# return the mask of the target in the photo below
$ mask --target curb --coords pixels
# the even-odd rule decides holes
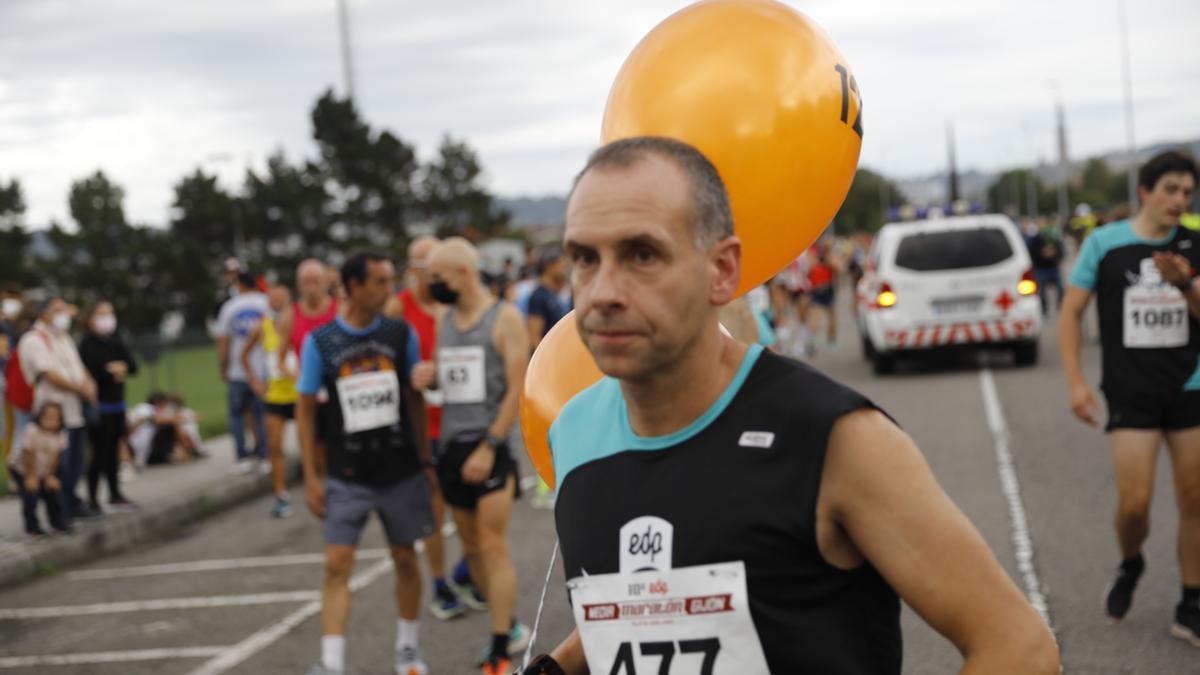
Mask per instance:
[[[139,544],[163,537],[177,529],[271,492],[272,484],[269,475],[230,475],[170,498],[142,504],[141,511],[125,514],[108,514],[104,518],[84,523],[72,536],[0,546],[0,589],[12,587],[41,576],[54,573],[66,567],[92,561],[131,549]],[[300,461],[289,458],[287,471],[289,484],[293,484],[301,475]]]

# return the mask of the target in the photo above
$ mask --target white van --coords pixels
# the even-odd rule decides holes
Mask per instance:
[[[886,224],[877,235],[857,291],[856,313],[865,356],[873,362],[875,373],[892,372],[898,355],[954,346],[970,346],[1013,349],[1017,364],[1032,365],[1038,360],[1038,340],[1042,327],[1041,307],[1028,250],[1016,225],[1005,215],[980,215]]]

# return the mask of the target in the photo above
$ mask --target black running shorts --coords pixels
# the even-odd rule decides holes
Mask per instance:
[[[495,452],[495,460],[491,474],[482,484],[468,484],[462,480],[462,468],[467,459],[478,446],[479,440],[455,441],[446,444],[436,463],[437,476],[446,502],[456,508],[474,510],[480,498],[495,491],[503,489],[509,477],[513,476],[515,484],[516,466],[507,443],[501,445]]]
[[[1166,431],[1174,431],[1188,429],[1200,426],[1200,391],[1182,391],[1149,393],[1105,392],[1109,415],[1106,431],[1121,429],[1156,429]]]

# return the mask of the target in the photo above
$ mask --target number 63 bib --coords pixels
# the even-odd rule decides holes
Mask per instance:
[[[662,571],[580,577],[569,581],[575,618],[591,673],[602,675],[753,675],[769,673],[758,636],[749,613],[745,568],[742,561]]]
[[[1125,288],[1123,308],[1123,342],[1125,348],[1172,348],[1186,346],[1189,340],[1189,311],[1187,301],[1181,293],[1173,287],[1164,285],[1136,285]]]

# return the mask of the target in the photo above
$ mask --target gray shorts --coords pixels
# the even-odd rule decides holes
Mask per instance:
[[[327,478],[325,500],[326,511],[323,523],[323,536],[326,544],[356,547],[369,515],[373,510],[378,513],[383,525],[388,543],[393,546],[409,545],[432,534],[434,527],[430,490],[425,473],[420,471],[391,485],[373,486]]]

